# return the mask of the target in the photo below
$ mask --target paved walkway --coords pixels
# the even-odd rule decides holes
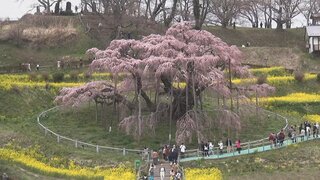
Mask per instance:
[[[155,171],[153,172],[155,172],[154,176],[154,180],[160,180],[160,168],[163,167],[165,168],[166,172],[165,171],[165,176],[164,180],[170,180],[170,173],[171,167],[169,163],[168,162],[164,162],[164,163],[156,165]]]
[[[226,153],[214,155],[208,156],[210,157],[197,156],[184,158],[180,159],[180,162],[194,161],[195,160],[204,159],[208,160],[213,159],[220,159],[224,158],[250,154],[258,152],[263,152],[271,150],[274,150],[291,145],[291,144],[296,144],[302,142],[313,140],[317,139],[320,140],[320,138],[313,138],[311,134],[308,139],[305,135],[304,140],[305,141],[301,141],[301,137],[297,137],[297,141],[296,143],[292,143],[292,140],[290,139],[286,139],[281,147],[271,148],[270,144],[253,148],[247,149],[243,149],[239,155],[239,153],[235,151],[231,153]]]

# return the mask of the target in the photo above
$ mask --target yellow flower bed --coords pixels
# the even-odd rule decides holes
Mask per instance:
[[[53,167],[48,165],[20,152],[10,149],[0,148],[0,159],[6,160],[21,164],[35,170],[44,173],[42,174],[65,176],[71,177],[90,178],[90,179],[95,178],[102,178],[109,180],[117,180],[120,178],[123,180],[131,180],[135,179],[135,175],[133,171],[129,169],[123,167],[108,169],[93,168],[95,169],[78,167],[71,162],[71,166],[67,169]]]
[[[316,123],[316,122],[320,123],[320,115],[306,115],[302,118],[312,122]]]
[[[220,170],[216,168],[207,168],[203,169],[197,168],[188,168],[186,169],[185,170],[185,176],[187,180],[222,180],[222,174]]]
[[[320,102],[320,94],[316,94],[298,93],[293,93],[286,96],[276,97],[270,97],[262,98],[261,97],[260,102],[273,103],[309,103],[316,103]]]
[[[272,77],[267,77],[267,83],[273,85],[286,84],[291,83],[295,81],[294,76],[270,76]],[[234,79],[231,81],[235,84],[255,84],[257,80],[255,79],[257,78],[248,78],[244,79]],[[305,80],[312,80],[316,79],[317,74],[305,74]]]

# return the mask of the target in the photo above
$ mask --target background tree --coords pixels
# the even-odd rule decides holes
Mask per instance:
[[[239,14],[241,5],[241,1],[233,0],[211,0],[209,12],[213,14],[217,19],[218,24],[219,23],[225,28],[230,24],[231,24],[234,17]]]
[[[299,12],[299,7],[302,2],[302,0],[284,0],[284,1],[283,5],[284,4],[285,20],[286,18],[285,24],[287,29],[291,28],[292,24],[292,19],[298,15],[299,15],[300,11]]]
[[[240,15],[246,19],[251,23],[252,27],[256,27],[256,29],[259,25],[260,11],[260,7],[261,9],[259,2],[256,0],[243,0],[241,4],[240,11]]]
[[[193,0],[193,12],[195,23],[195,29],[199,30],[201,29],[204,22],[207,16],[209,8],[209,0]]]
[[[314,13],[319,13],[320,11],[320,0],[302,0],[302,1],[299,7],[298,7],[301,14],[304,16],[307,21],[307,25],[311,24],[310,23],[310,16]]]

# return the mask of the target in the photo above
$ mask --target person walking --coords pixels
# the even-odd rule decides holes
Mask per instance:
[[[221,139],[218,144],[220,153],[221,155],[223,152],[223,144]]]
[[[227,149],[227,153],[230,153],[232,148],[232,141],[228,138],[227,137],[226,143]]]
[[[160,179],[163,180],[164,180],[165,176],[165,171],[166,173],[165,167],[161,167],[160,170]]]
[[[241,143],[239,138],[236,142],[236,149],[240,155],[242,148],[241,147]]]
[[[212,142],[210,140],[209,145],[209,155],[213,155],[214,154],[213,150],[214,146]]]
[[[279,142],[280,148],[282,146],[285,138],[284,130],[282,128],[278,136],[279,140]]]
[[[153,164],[152,163],[149,169],[149,180],[154,180],[154,169],[155,169]]]
[[[186,147],[183,142],[180,146],[180,150],[181,158],[184,158],[186,150]]]
[[[275,139],[275,135],[272,133],[270,133],[269,138],[270,146],[272,150],[274,143]]]

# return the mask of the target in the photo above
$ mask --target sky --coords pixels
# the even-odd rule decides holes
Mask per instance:
[[[3,19],[10,18],[10,20],[15,20],[21,17],[32,9],[32,5],[36,3],[38,1],[36,0],[0,0],[0,5],[1,3],[0,10],[0,18]],[[76,5],[80,4],[80,0],[68,0],[72,3],[73,7]],[[64,1],[62,6],[64,10],[66,2],[65,3]],[[34,9],[30,12],[34,13],[35,11],[35,9]]]
[[[1,4],[0,9],[0,19],[4,19],[8,18],[11,20],[16,20],[18,19],[28,12],[33,13],[35,12],[35,8],[34,10],[31,6],[37,2],[37,0],[0,0]],[[306,21],[302,15],[295,18],[294,17],[293,23],[293,27],[302,27],[306,25]],[[71,2],[73,7],[72,8],[74,11],[74,6],[78,5],[78,8],[81,0],[67,0]],[[66,0],[62,5],[63,9],[65,9]],[[275,27],[275,24],[273,24],[273,27]]]

